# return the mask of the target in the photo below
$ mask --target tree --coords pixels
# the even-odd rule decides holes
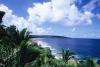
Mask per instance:
[[[4,35],[5,37],[5,28],[4,30],[5,26],[3,25],[2,24],[2,19],[5,13],[6,12],[0,11],[0,40]]]
[[[66,50],[62,49],[62,54],[61,52],[62,58],[62,59],[65,63],[69,62],[67,61],[70,60],[73,56],[75,54],[68,49]]]
[[[0,12],[0,24],[1,24],[3,16],[4,16],[5,12],[1,11]]]

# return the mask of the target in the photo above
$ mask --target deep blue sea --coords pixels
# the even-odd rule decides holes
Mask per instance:
[[[100,58],[100,39],[92,39],[78,38],[37,38],[35,39],[40,40],[44,42],[48,43],[48,45],[55,49],[55,51],[56,49],[58,53],[59,52],[63,49],[68,49],[68,48],[72,51],[77,55],[84,57],[84,56],[88,57],[87,56],[93,57]]]

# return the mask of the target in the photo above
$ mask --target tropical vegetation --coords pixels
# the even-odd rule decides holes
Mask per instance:
[[[12,25],[8,27],[2,24],[2,18],[5,13],[1,11],[0,14],[0,67],[100,67],[99,63],[97,63],[97,59],[88,57],[83,59],[79,59],[74,56],[76,54],[74,53],[68,49],[62,49],[61,53],[59,54],[61,54],[61,58],[57,59],[53,54],[52,56],[52,52],[48,47],[44,48],[39,45],[30,38],[30,32],[28,32],[26,28],[20,31],[15,27],[17,26]]]

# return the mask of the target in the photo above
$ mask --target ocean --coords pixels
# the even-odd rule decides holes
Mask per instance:
[[[33,40],[41,41],[44,43],[39,43],[43,45],[41,46],[45,45],[44,42],[48,45],[45,47],[50,47],[53,52],[57,53],[61,53],[61,50],[64,49],[69,49],[77,55],[81,57],[87,57],[87,56],[91,57],[100,58],[100,39],[94,39],[80,38],[70,38],[57,37],[53,37],[49,38],[36,38]]]

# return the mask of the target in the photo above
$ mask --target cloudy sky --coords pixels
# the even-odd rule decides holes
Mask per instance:
[[[41,35],[57,35],[78,38],[82,37],[83,38],[100,38],[100,0],[0,0],[0,10],[6,12],[6,14],[3,19],[3,24],[5,24],[7,26],[13,25],[17,26],[19,30],[22,30],[23,28],[27,28],[28,30],[32,32],[32,34]]]

